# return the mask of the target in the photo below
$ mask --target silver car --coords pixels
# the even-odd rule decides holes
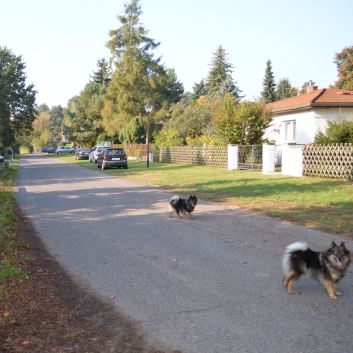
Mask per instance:
[[[72,148],[65,146],[61,146],[57,147],[57,148],[55,152],[56,154],[67,153],[75,153],[75,149],[73,148]]]
[[[94,146],[92,149],[90,154],[89,155],[89,162],[92,162],[97,163],[97,159],[100,155],[103,150],[110,148],[110,146]]]

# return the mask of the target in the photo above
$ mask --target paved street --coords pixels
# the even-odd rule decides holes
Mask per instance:
[[[352,267],[339,286],[342,296],[336,301],[330,299],[321,284],[309,279],[302,279],[293,286],[295,294],[288,295],[282,285],[281,261],[285,247],[294,241],[305,240],[313,250],[325,250],[333,240],[342,241],[339,237],[293,225],[287,222],[256,215],[233,208],[223,207],[200,200],[194,213],[195,220],[168,218],[168,201],[173,194],[153,188],[37,154],[38,155],[22,155],[16,190],[16,198],[22,210],[30,217],[52,255],[77,279],[104,297],[115,296],[114,301],[118,309],[140,323],[149,337],[183,353],[280,352],[292,353],[323,352],[353,352],[353,288]],[[346,241],[347,247],[353,251],[353,241]]]

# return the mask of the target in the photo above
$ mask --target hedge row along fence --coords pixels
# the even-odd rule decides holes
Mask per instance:
[[[159,161],[165,163],[189,164],[196,165],[209,166],[228,169],[228,150],[227,146],[222,147],[214,146],[201,147],[189,146],[181,146],[179,147],[168,147],[160,148],[159,153]]]
[[[343,178],[353,180],[353,144],[342,144],[320,145],[313,145],[308,145],[303,148],[303,175],[308,176],[328,177],[335,178]]]

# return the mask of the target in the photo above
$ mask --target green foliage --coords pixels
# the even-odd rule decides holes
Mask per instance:
[[[212,111],[211,104],[208,102],[201,104],[196,103],[191,105],[185,106],[179,103],[172,106],[170,113],[170,117],[168,121],[163,125],[163,130],[168,130],[177,131],[179,136],[184,139],[187,137],[195,138],[204,134],[210,134],[210,124],[212,116]]]
[[[204,79],[203,79],[199,82],[201,83],[195,83],[193,87],[193,91],[190,98],[195,101],[201,97],[202,96],[206,96],[208,93],[208,91],[206,87]]]
[[[273,75],[271,62],[272,61],[268,60],[266,66],[265,76],[263,82],[263,91],[261,92],[261,96],[265,103],[270,103],[275,101],[276,99],[275,88],[276,86],[274,78],[274,73]]]
[[[183,146],[184,144],[184,138],[179,135],[178,131],[169,130],[165,130],[158,133],[154,136],[154,144],[159,147],[174,146]]]
[[[334,62],[337,66],[338,74],[338,81],[335,82],[335,88],[349,90],[353,90],[353,46],[345,47],[340,53],[336,53]]]
[[[297,95],[298,91],[297,89],[292,87],[290,82],[288,78],[282,78],[284,79],[280,79],[277,85],[275,93],[276,101],[278,101],[284,99],[289,98],[293,96]]]
[[[36,112],[35,95],[34,84],[26,85],[26,75],[24,71],[26,67],[21,56],[15,56],[10,49],[0,46],[0,146],[10,147],[15,141],[16,136],[28,134],[32,131],[32,123],[35,118]]]
[[[90,76],[93,81],[97,83],[106,87],[107,87],[111,79],[112,72],[109,68],[109,63],[103,58],[97,61],[98,70],[97,71],[93,71],[94,75]]]
[[[263,136],[266,130],[270,125],[273,118],[272,112],[266,109],[264,102],[249,102],[237,103],[235,99],[230,95],[227,95],[226,97],[219,100],[214,113],[215,124],[218,138],[226,144],[232,144],[249,145],[263,143]]]
[[[20,146],[20,154],[26,154],[31,153],[30,147],[26,146]]]
[[[123,126],[120,132],[119,136],[119,140],[123,143],[145,143],[146,139],[145,126],[144,122],[141,116],[137,116],[139,117],[134,117],[129,123]]]
[[[197,146],[201,147],[205,145],[208,146],[222,146],[224,145],[220,139],[206,135],[203,135],[195,138],[186,137],[186,142],[188,146]]]
[[[353,143],[353,121],[347,119],[343,116],[339,116],[333,121],[327,120],[327,128],[325,132],[320,131],[316,134],[315,139],[315,143],[320,144],[324,144],[347,143]]]
[[[133,117],[145,115],[144,106],[149,100],[154,106],[154,112],[161,108],[163,92],[167,94],[171,78],[160,63],[160,58],[155,59],[153,55],[153,50],[157,49],[159,44],[147,36],[148,32],[139,22],[139,18],[142,13],[138,0],[133,0],[129,3],[126,3],[124,14],[117,17],[122,26],[117,29],[109,32],[111,39],[106,43],[113,56],[112,60],[115,66],[115,70],[105,96],[104,101],[105,104],[103,113],[106,131],[113,135],[118,133],[122,126],[129,122]],[[173,87],[170,94],[175,94]],[[180,90],[180,86],[176,90]]]
[[[300,93],[304,94],[307,93],[307,88],[311,86],[314,86],[315,84],[315,82],[311,80],[310,80],[306,82],[302,85],[301,91],[300,89]]]
[[[81,91],[79,96],[74,97],[69,101],[68,106],[64,111],[63,125],[65,125],[65,136],[70,139],[71,142],[76,143],[82,146],[93,146],[96,142],[98,136],[104,131],[103,124],[102,112],[104,105],[103,97],[106,91],[106,87],[93,81],[88,83],[82,91]]]
[[[211,62],[211,69],[206,80],[206,88],[208,92],[208,97],[215,98],[222,97],[230,92],[234,96],[238,101],[245,96],[241,96],[241,90],[236,86],[236,82],[234,82],[232,76],[233,68],[232,64],[228,63],[227,54],[221,45],[217,49]]]

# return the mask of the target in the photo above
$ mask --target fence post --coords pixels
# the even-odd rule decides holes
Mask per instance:
[[[263,143],[262,154],[262,173],[274,173],[275,171],[275,145],[265,143],[264,145]]]
[[[236,170],[239,168],[238,165],[239,154],[238,147],[239,149],[238,145],[228,145],[228,170]]]

